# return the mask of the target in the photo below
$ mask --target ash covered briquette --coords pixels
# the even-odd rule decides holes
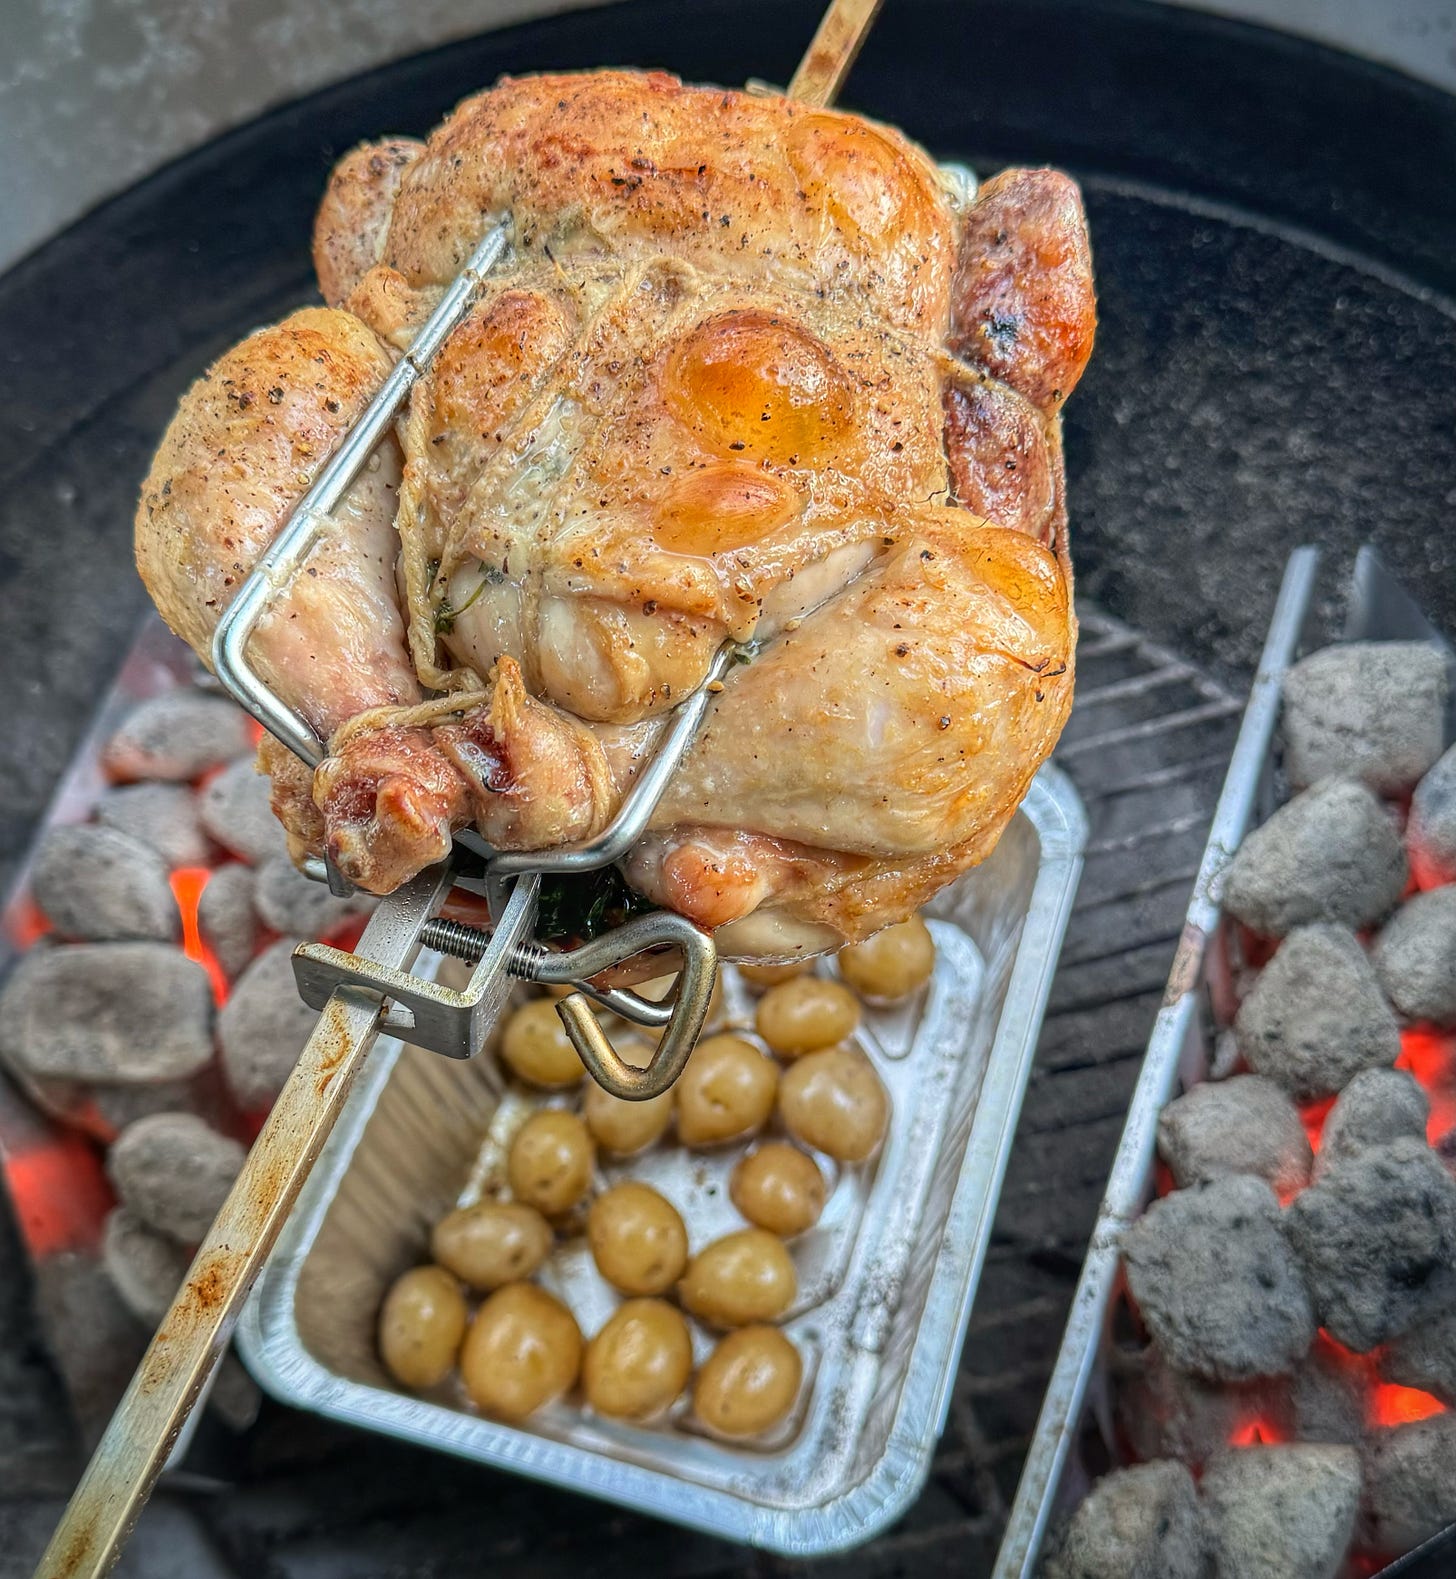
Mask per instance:
[[[88,824],[53,827],[40,842],[32,877],[33,898],[60,935],[83,942],[140,939],[169,942],[180,936],[180,915],[169,881],[169,866],[157,850],[134,837],[112,828]]]
[[[1311,1345],[1316,1326],[1310,1300],[1282,1225],[1278,1200],[1266,1181],[1250,1176],[1234,1176],[1174,1193],[1156,1202],[1125,1233],[1123,1247],[1129,1286],[1153,1338],[1169,1362],[1177,1368],[1214,1379],[1240,1381],[1288,1372]]]
[[[1298,926],[1324,921],[1356,929],[1378,920],[1397,903],[1409,879],[1406,856],[1395,821],[1370,790],[1352,778],[1331,778],[1312,787],[1280,807],[1261,827],[1249,833],[1224,873],[1223,905],[1227,912],[1259,934],[1279,938]]]
[[[1115,1382],[1113,1400],[1118,1429],[1138,1461],[1168,1457],[1198,1468],[1224,1449],[1249,1422],[1258,1422],[1284,1436],[1291,1430],[1287,1382],[1282,1378],[1264,1378],[1241,1384],[1211,1382],[1172,1368],[1155,1346],[1133,1353],[1115,1350],[1111,1359]]]
[[[128,835],[156,850],[170,867],[204,866],[210,863],[213,854],[200,825],[197,798],[189,786],[175,783],[144,782],[118,786],[108,791],[95,806],[97,823]]]
[[[1374,964],[1381,986],[1399,1011],[1411,1020],[1448,1025],[1456,1022],[1456,884],[1414,895],[1393,916],[1380,935],[1374,950]]]
[[[1322,1325],[1339,1342],[1362,1353],[1402,1333],[1456,1301],[1456,1183],[1424,1141],[1404,1137],[1337,1162],[1293,1201],[1286,1214],[1286,1228]]]
[[[276,1097],[291,1072],[318,1018],[299,996],[291,962],[298,938],[281,938],[256,958],[239,978],[218,1017],[218,1034],[223,1072],[230,1088],[242,1107],[254,1109],[268,1105]]]
[[[1446,657],[1433,645],[1416,642],[1350,642],[1327,647],[1298,662],[1285,677],[1282,725],[1285,770],[1292,785],[1300,789],[1334,773],[1354,773],[1379,793],[1394,796],[1409,792],[1438,759],[1442,751],[1448,683]]]
[[[1289,1436],[1304,1442],[1358,1445],[1365,1435],[1368,1406],[1369,1369],[1320,1337],[1288,1380]]]
[[[167,1312],[192,1260],[189,1252],[171,1238],[150,1228],[126,1206],[117,1206],[109,1215],[103,1228],[102,1261],[125,1306],[146,1326],[155,1326]]]
[[[1335,1164],[1362,1151],[1403,1137],[1424,1140],[1430,1101],[1421,1086],[1404,1070],[1379,1068],[1360,1071],[1350,1080],[1331,1108],[1323,1123],[1319,1154],[1315,1157],[1313,1173],[1317,1180]]]
[[[1206,1469],[1200,1488],[1207,1532],[1213,1556],[1213,1579],[1337,1579],[1350,1543],[1359,1504],[1361,1482],[1359,1456],[1352,1447],[1322,1444],[1292,1444],[1231,1449],[1216,1457]]]
[[[1364,1520],[1369,1544],[1382,1553],[1397,1554],[1413,1548],[1456,1520],[1456,1413],[1449,1412],[1372,1433],[1364,1453]]]
[[[255,865],[279,855],[286,855],[287,845],[285,831],[270,807],[270,781],[258,772],[254,756],[248,755],[231,762],[205,785],[200,798],[199,813],[202,826],[225,850]]]
[[[102,750],[103,765],[115,780],[190,781],[251,749],[251,731],[248,717],[232,702],[180,688],[138,704]]]
[[[324,884],[311,880],[296,868],[286,855],[267,860],[257,869],[254,902],[261,920],[273,931],[298,937],[319,937],[374,909],[377,902],[374,896],[362,893],[345,898],[335,897]]]
[[[1291,932],[1261,973],[1239,1010],[1234,1024],[1238,1047],[1252,1068],[1276,1081],[1300,1100],[1340,1091],[1361,1069],[1393,1065],[1400,1052],[1399,1026],[1366,955],[1353,933],[1337,926],[1314,925]]]
[[[0,997],[0,1052],[35,1078],[126,1084],[182,1081],[199,1071],[212,1057],[213,998],[207,972],[172,945],[156,942],[115,942],[34,948],[19,960]]]
[[[1258,1075],[1242,1075],[1221,1082],[1202,1082],[1168,1105],[1158,1119],[1157,1148],[1179,1188],[1235,1174],[1253,1174],[1266,1180],[1279,1193],[1290,1193],[1308,1183],[1312,1161],[1311,1146],[1299,1113],[1287,1094],[1275,1082]]]
[[[1039,1573],[1041,1579],[1207,1579],[1207,1546],[1202,1514],[1189,1470],[1178,1462],[1162,1460],[1113,1471],[1097,1482],[1064,1528],[1051,1537]]]
[[[239,863],[230,863],[214,871],[208,879],[198,900],[198,924],[201,938],[214,955],[229,981],[234,981],[251,960],[257,949],[261,930],[254,903],[255,875],[251,868]]]
[[[1431,1393],[1449,1406],[1456,1406],[1456,1306],[1413,1326],[1381,1349],[1379,1359],[1381,1374],[1389,1381]]]
[[[1449,748],[1421,781],[1413,795],[1407,829],[1411,866],[1417,882],[1423,889],[1456,882],[1456,746]]]
[[[185,1112],[165,1112],[138,1120],[123,1131],[110,1150],[106,1167],[121,1201],[148,1226],[186,1245],[201,1242],[242,1166],[246,1152],[240,1143],[215,1131],[196,1115]]]

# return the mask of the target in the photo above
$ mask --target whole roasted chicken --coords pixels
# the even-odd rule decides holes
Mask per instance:
[[[1090,353],[1095,315],[1085,223],[1074,183],[1051,170],[1004,171],[973,198],[895,130],[773,96],[686,86],[668,75],[606,71],[508,80],[461,105],[425,144],[400,139],[357,149],[336,168],[318,216],[313,250],[326,307],[298,311],[225,354],[186,394],[147,476],[135,527],[140,572],[167,621],[204,657],[219,614],[492,222],[511,215],[511,249],[467,319],[451,334],[313,556],[257,629],[256,666],[330,745],[315,773],[267,739],[260,754],[296,856],[326,850],[354,883],[384,893],[447,852],[453,830],[473,824],[493,847],[532,850],[592,837],[610,821],[676,703],[698,688],[723,642],[743,644],[646,836],[623,865],[634,890],[711,928],[726,955],[786,956],[839,946],[902,916],[991,850],[1068,717],[1075,641],[1058,416]]]

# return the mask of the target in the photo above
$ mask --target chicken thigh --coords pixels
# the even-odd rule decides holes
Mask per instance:
[[[646,838],[624,865],[633,886],[718,932],[727,952],[782,955],[836,946],[895,920],[993,847],[1070,710],[1074,640],[1058,413],[1089,356],[1095,318],[1087,237],[1075,185],[1052,171],[1006,171],[968,204],[925,154],[895,131],[772,96],[688,87],[665,75],[605,72],[507,81],[462,105],[424,145],[398,140],[355,151],[337,169],[315,227],[315,257],[328,308],[302,311],[230,352],[187,394],[154,462],[137,517],[138,565],[164,616],[203,655],[226,601],[490,224],[511,216],[511,250],[439,354],[320,546],[256,634],[254,653],[269,681],[331,744],[313,779],[278,747],[265,754],[296,855],[324,848],[359,885],[384,893],[439,856],[467,822],[498,848],[536,849],[593,836],[611,820],[674,705],[698,687],[724,641],[743,646]]]

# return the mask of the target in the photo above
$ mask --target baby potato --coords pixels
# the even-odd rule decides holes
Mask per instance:
[[[512,1140],[507,1161],[507,1175],[515,1198],[549,1216],[559,1215],[578,1203],[590,1188],[595,1158],[594,1144],[583,1120],[574,1113],[545,1108],[528,1118]]]
[[[886,927],[863,942],[841,950],[837,957],[841,977],[856,991],[871,999],[890,1000],[904,997],[916,991],[928,981],[933,971],[936,957],[934,942],[924,921],[917,913],[903,923]]]
[[[751,1223],[788,1239],[810,1228],[818,1221],[826,1200],[826,1185],[818,1166],[807,1154],[784,1142],[769,1141],[739,1160],[730,1175],[729,1193],[734,1205]]]
[[[466,1326],[466,1304],[458,1282],[448,1271],[438,1266],[420,1266],[404,1273],[390,1287],[381,1306],[378,1329],[379,1352],[388,1371],[401,1385],[417,1390],[432,1388],[442,1381],[454,1364]]]
[[[631,1155],[641,1151],[661,1137],[671,1122],[675,1098],[670,1090],[644,1101],[627,1101],[611,1095],[593,1081],[588,1081],[583,1106],[585,1121],[595,1140],[605,1150],[619,1156]],[[647,1067],[656,1049],[646,1041],[624,1039],[616,1041],[616,1049],[625,1062],[637,1068]]]
[[[535,1284],[520,1282],[501,1287],[483,1303],[470,1326],[460,1356],[460,1374],[472,1402],[486,1414],[509,1423],[523,1420],[538,1408],[563,1394],[575,1383],[581,1364],[582,1338],[575,1318],[565,1305]]]
[[[658,1298],[636,1298],[623,1303],[586,1347],[582,1373],[583,1388],[588,1404],[605,1416],[643,1421],[664,1411],[685,1387],[692,1367],[692,1345],[688,1325],[678,1309]]]
[[[533,1085],[546,1088],[564,1088],[578,1083],[586,1071],[568,1036],[551,998],[543,997],[529,1001],[516,1010],[506,1024],[500,1043],[501,1058],[519,1078]]]
[[[774,1052],[789,1060],[836,1043],[853,1033],[860,1019],[860,1007],[852,992],[839,983],[812,976],[802,976],[770,988],[757,1005],[756,1029]]]
[[[783,964],[756,964],[749,962],[739,963],[737,968],[742,977],[751,984],[766,987],[775,986],[804,974],[810,967],[811,961],[804,960]]]
[[[680,1278],[687,1261],[688,1240],[683,1222],[675,1207],[652,1187],[636,1181],[624,1181],[594,1199],[588,1217],[587,1236],[592,1255],[604,1278],[623,1293],[640,1296],[662,1293]]]
[[[809,1053],[786,1071],[780,1086],[779,1109],[785,1127],[794,1138],[841,1161],[858,1162],[870,1156],[882,1138],[888,1121],[888,1097],[869,1057],[854,1047],[840,1046]]]
[[[798,1288],[794,1263],[779,1237],[757,1227],[737,1231],[712,1242],[691,1259],[678,1287],[685,1308],[705,1321],[725,1328],[775,1320],[791,1305]]]
[[[692,1053],[676,1087],[678,1138],[688,1147],[708,1147],[741,1138],[759,1130],[772,1112],[778,1077],[777,1066],[752,1044],[735,1035],[723,1034],[704,1039]]]
[[[793,1344],[775,1327],[754,1324],[725,1335],[701,1369],[692,1392],[695,1417],[717,1433],[733,1438],[750,1437],[763,1432],[786,1416],[798,1395],[802,1374],[802,1361]]]
[[[431,1237],[431,1253],[437,1262],[478,1292],[489,1292],[507,1283],[530,1277],[543,1264],[553,1245],[552,1228],[535,1207],[519,1202],[482,1202],[450,1212],[434,1226]]]

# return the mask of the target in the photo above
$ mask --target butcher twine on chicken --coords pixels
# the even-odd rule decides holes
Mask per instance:
[[[258,670],[330,745],[314,774],[269,739],[260,753],[296,858],[326,849],[354,883],[382,894],[446,854],[453,830],[473,824],[494,847],[529,850],[589,838],[608,825],[673,706],[697,687],[724,639],[760,644],[751,662],[732,669],[625,874],[639,892],[715,929],[725,954],[778,955],[835,947],[899,918],[991,851],[1069,715],[1075,639],[1058,414],[1091,353],[1095,311],[1084,217],[1076,185],[1052,170],[1006,170],[969,203],[925,153],[894,130],[772,96],[685,86],[668,75],[609,71],[508,80],[461,105],[425,144],[398,139],[356,149],[336,167],[317,220],[313,251],[327,307],[301,310],[229,351],[186,394],[147,477],[135,527],[141,576],[168,622],[205,658],[217,618],[496,216],[513,215],[512,247],[338,512],[334,529],[259,627],[252,649]]]

